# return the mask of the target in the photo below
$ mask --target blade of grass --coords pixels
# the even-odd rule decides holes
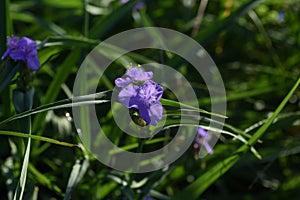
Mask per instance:
[[[140,1],[141,0],[132,0],[127,3],[121,6],[116,9],[111,13],[110,14],[105,16],[102,20],[98,20],[92,27],[89,34],[90,38],[100,38],[111,28],[120,20],[124,17],[125,14],[131,11],[134,5]]]
[[[82,179],[87,170],[89,165],[89,160],[87,156],[84,161],[81,164],[79,160],[76,160],[76,162],[73,166],[70,176],[68,181],[67,188],[64,198],[64,200],[69,200],[74,189],[77,185],[81,179]]]
[[[77,146],[79,145],[66,142],[62,142],[54,139],[41,136],[35,135],[31,135],[24,133],[9,131],[4,131],[0,130],[0,135],[4,135],[11,136],[19,137],[32,139],[54,144],[69,147],[79,147]]]
[[[0,122],[0,126],[11,121],[29,116],[35,114],[45,112],[51,110],[81,106],[93,104],[97,104],[109,102],[111,100],[108,100],[110,95],[111,91],[103,91],[105,92],[101,92],[91,95],[87,95],[75,97],[70,99],[66,99],[38,107],[29,111],[24,112],[19,114],[17,114],[7,119]],[[100,100],[103,98],[108,98],[106,99]]]
[[[48,30],[51,34],[58,35],[65,35],[66,33],[66,31],[62,28],[54,23],[46,21],[29,13],[19,12],[12,12],[12,16],[11,14],[12,19],[16,21],[20,21],[26,23],[38,24],[46,30]]]
[[[23,196],[25,188],[27,177],[27,172],[29,161],[30,150],[31,144],[31,139],[32,138],[28,137],[28,140],[26,149],[23,161],[22,168],[20,176],[19,182],[17,185],[14,196],[13,200],[19,200],[23,198]],[[28,135],[31,135],[31,118],[29,117],[27,117],[28,127]]]
[[[166,106],[174,107],[181,108],[179,107],[184,108],[191,109],[197,111],[201,113],[210,114],[208,115],[216,116],[222,118],[226,118],[228,117],[220,114],[214,113],[212,113],[202,109],[196,108],[192,106],[188,105],[175,101],[162,98],[161,99],[161,103]]]
[[[29,163],[28,168],[28,169],[30,172],[31,177],[29,178],[33,179],[33,178],[40,184],[46,187],[51,190],[55,191],[57,194],[62,195],[64,195],[63,194],[60,188],[52,181],[53,179],[52,177],[52,179],[38,170],[33,164]]]
[[[285,106],[292,95],[300,84],[300,78],[299,78],[283,100],[274,112],[271,117],[267,120],[263,126],[261,126],[249,140],[248,143],[243,145],[230,156],[217,164],[211,168],[205,173],[198,178],[191,184],[186,187],[182,190],[174,195],[173,199],[177,200],[182,199],[188,196],[192,199],[198,199],[201,194],[221,176],[229,170],[242,156],[245,153],[249,150],[251,146],[253,146],[266,131]]]
[[[55,36],[51,36],[53,37],[49,37],[41,43],[40,43],[39,47],[44,47],[59,46],[63,46],[70,47],[74,46],[79,47],[91,47],[89,48],[95,47],[98,43],[99,45],[99,41],[86,38],[82,37],[68,36],[61,37]]]

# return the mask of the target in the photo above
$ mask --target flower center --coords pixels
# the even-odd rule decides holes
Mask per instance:
[[[139,95],[142,99],[144,103],[148,106],[149,106],[157,102],[161,98],[163,90],[161,86],[160,86],[156,83],[154,81],[148,80],[150,81],[146,81],[142,86],[139,91]]]

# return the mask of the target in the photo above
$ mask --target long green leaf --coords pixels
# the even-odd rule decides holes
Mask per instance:
[[[59,46],[74,47],[72,46],[81,47],[90,47],[88,48],[94,47],[98,44],[99,44],[100,41],[89,39],[84,37],[66,36],[59,36],[61,37],[56,36],[53,36],[49,37],[41,43],[40,43],[39,47],[44,47]]]
[[[52,34],[59,35],[65,35],[66,33],[66,31],[59,26],[52,22],[49,22],[42,19],[31,14],[22,12],[12,12],[12,19],[16,21],[20,21],[28,23],[37,24],[38,24],[46,30],[50,31]]]
[[[175,101],[162,98],[161,100],[160,100],[163,105],[168,106],[179,108],[185,108],[194,110],[198,112],[207,114],[223,118],[228,118],[225,116],[220,114],[208,112],[208,111],[202,109],[196,108],[192,106],[185,104]]]
[[[29,161],[30,150],[31,144],[31,139],[29,136],[26,149],[22,166],[21,174],[20,175],[20,179],[15,191],[14,198],[12,199],[17,200],[19,200],[23,198],[23,195],[25,188],[27,177],[27,172]],[[28,128],[29,132],[28,135],[31,135],[31,121],[29,116],[28,119]]]
[[[124,17],[125,14],[130,12],[135,4],[139,2],[141,0],[130,0],[129,2],[121,6],[116,9],[111,13],[103,18],[103,19],[98,21],[97,23],[93,25],[93,27],[90,31],[90,35],[89,33],[90,38],[100,38],[111,28],[120,20]]]
[[[0,130],[0,135],[4,135],[11,136],[27,138],[37,140],[42,141],[59,145],[69,147],[79,147],[77,146],[79,145],[75,144],[64,142],[59,141],[54,139],[41,136],[28,134],[24,133],[9,131],[4,131]]]
[[[61,195],[62,195],[62,191],[61,190],[51,179],[51,178],[41,172],[37,169],[36,168],[32,163],[29,163],[28,168],[29,172],[30,170],[30,175],[32,175],[31,179],[33,176],[35,180],[40,184],[46,187],[51,190],[52,190]]]
[[[74,165],[72,170],[68,181],[66,193],[64,199],[65,200],[69,200],[74,189],[82,178],[87,170],[89,165],[89,160],[87,156],[84,161],[81,164],[79,160],[76,160],[76,162]]]
[[[16,64],[15,66],[10,66],[12,65],[8,62],[1,66],[0,71],[0,92],[8,85],[9,85],[12,79],[18,71],[19,67],[20,64]]]
[[[188,196],[192,199],[198,199],[201,194],[212,184],[221,176],[231,168],[242,156],[245,153],[249,150],[250,146],[253,146],[266,131],[272,123],[282,110],[292,95],[300,84],[300,77],[295,84],[274,112],[271,117],[267,120],[263,126],[261,126],[249,140],[247,146],[246,144],[242,146],[231,156],[220,162],[211,168],[205,173],[198,178],[191,184],[179,192],[175,194],[173,199],[178,200],[183,199]]]
[[[38,107],[29,111],[24,112],[19,114],[17,114],[7,119],[0,122],[0,126],[11,121],[22,118],[39,113],[45,112],[51,110],[66,108],[70,108],[71,107],[88,105],[93,104],[99,104],[108,102],[111,100],[108,100],[110,95],[111,91],[103,91],[105,92],[101,92],[91,95],[86,95],[63,100],[52,103]],[[107,99],[102,99],[105,98]]]

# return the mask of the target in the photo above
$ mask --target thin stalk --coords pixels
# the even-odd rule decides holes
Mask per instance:
[[[49,143],[50,143],[67,147],[79,147],[79,145],[66,142],[59,141],[54,139],[41,136],[35,135],[31,135],[19,132],[7,131],[1,131],[0,129],[0,135],[14,136],[15,137],[30,138],[36,140],[43,141]]]
[[[1,0],[0,3],[0,49],[0,55],[1,57],[6,50],[6,40],[7,36],[11,34],[11,24],[9,12],[9,0]],[[3,104],[4,112],[4,118],[5,118],[11,115],[11,92],[9,87],[8,87],[4,89],[1,95],[2,100]]]

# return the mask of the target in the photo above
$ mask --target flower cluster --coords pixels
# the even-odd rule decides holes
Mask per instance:
[[[117,78],[115,81],[116,86],[123,88],[118,95],[118,101],[122,104],[128,108],[134,108],[138,110],[141,117],[146,123],[154,126],[158,124],[162,117],[163,108],[159,100],[162,96],[163,92],[163,88],[152,80],[153,74],[152,72],[145,72],[139,67],[135,67],[127,70],[125,78]]]
[[[205,149],[209,154],[213,154],[213,150],[211,146],[209,145],[208,141],[211,139],[212,135],[203,129],[204,128],[198,127],[197,131],[197,135],[195,139],[195,145],[193,145],[197,148],[199,148],[201,144],[202,145],[203,145]]]
[[[11,59],[16,60],[18,60],[26,62],[29,69],[33,71],[35,71],[39,69],[40,65],[39,58],[38,60],[37,53],[36,42],[26,37],[22,37],[20,40],[18,37],[14,36],[7,39],[7,44],[9,47],[3,55],[2,55],[1,59],[3,60],[9,55]]]

